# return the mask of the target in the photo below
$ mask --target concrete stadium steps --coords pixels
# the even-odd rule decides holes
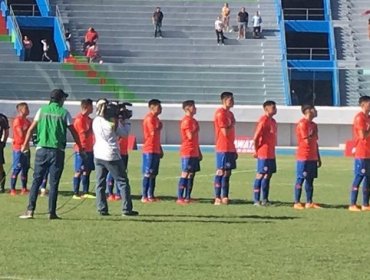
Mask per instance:
[[[285,105],[281,63],[280,34],[278,28],[274,1],[266,0],[248,2],[238,1],[229,2],[231,10],[230,25],[236,25],[236,16],[243,5],[249,13],[250,22],[256,10],[260,10],[263,18],[263,39],[251,39],[251,29],[250,27],[247,40],[236,40],[237,32],[226,33],[225,46],[217,46],[214,24],[216,17],[220,14],[223,2],[219,1],[190,1],[162,0],[158,1],[126,0],[92,0],[88,2],[81,0],[51,0],[52,5],[58,5],[65,25],[72,34],[72,50],[81,54],[81,41],[88,27],[93,26],[99,34],[99,48],[104,64],[92,66],[100,72],[136,94],[136,99],[145,100],[158,96],[165,102],[177,102],[185,96],[206,103],[219,103],[218,97],[221,91],[232,90],[242,104],[260,104],[267,99],[274,99]],[[162,31],[164,39],[154,39],[151,17],[156,6],[161,6],[164,16]],[[273,67],[273,70],[264,70],[267,65]]]

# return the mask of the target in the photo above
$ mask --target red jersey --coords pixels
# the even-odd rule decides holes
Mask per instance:
[[[254,139],[256,147],[257,157],[263,159],[275,159],[275,149],[277,142],[277,125],[275,120],[271,117],[264,115],[259,120],[257,124],[254,136]]]
[[[75,117],[75,119],[73,125],[79,137],[81,144],[82,147],[84,148],[85,152],[92,152],[93,150],[94,140],[94,136],[92,128],[92,120],[88,115],[84,115],[80,113]],[[74,150],[78,152],[79,150],[77,145],[75,143],[74,148]]]
[[[97,40],[98,38],[98,33],[95,31],[87,31],[85,35],[85,42],[93,42]]]
[[[22,144],[23,144],[25,139],[26,133],[31,124],[31,121],[26,118],[22,118],[21,116],[17,116],[13,121],[12,127],[13,129],[13,150],[17,151],[22,149],[21,148]],[[19,133],[19,129],[21,129],[23,133]]]
[[[318,160],[318,129],[316,123],[313,122],[304,118],[303,118],[296,124],[296,130],[297,144],[298,144],[296,156],[297,160]]]
[[[366,158],[370,158],[370,136],[367,137],[363,139],[360,138],[360,130],[365,131],[369,129],[370,127],[370,117],[366,115],[362,112],[360,112],[355,116],[353,124],[353,136],[355,143],[355,158],[363,159]]]
[[[223,108],[220,108],[216,110],[214,118],[215,136],[216,152],[236,152],[234,141],[235,139],[235,120],[234,116],[232,112]],[[227,129],[227,135],[225,136],[221,131],[222,127]]]
[[[160,154],[161,152],[160,136],[162,127],[162,123],[161,122],[157,116],[154,116],[150,111],[145,117],[143,121],[144,142],[143,147],[143,153],[149,153]]]
[[[118,141],[118,142],[120,149],[120,154],[123,155],[128,155],[128,137],[120,137]]]
[[[180,153],[182,157],[199,157],[199,126],[198,122],[194,118],[189,116],[185,116],[181,121],[180,123],[181,143]],[[191,133],[192,137],[193,138],[189,139],[188,134]]]

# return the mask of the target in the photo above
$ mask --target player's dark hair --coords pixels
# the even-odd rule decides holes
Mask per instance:
[[[187,100],[182,103],[182,108],[184,109],[189,106],[194,106],[195,105],[195,101],[193,100]]]
[[[303,104],[301,107],[301,111],[304,115],[306,111],[309,110],[316,108],[313,106],[315,105],[309,104]]]
[[[364,102],[369,102],[370,100],[370,96],[361,96],[358,101],[359,105],[360,105]]]
[[[268,100],[263,103],[263,108],[266,108],[268,106],[276,106],[276,102],[271,100]]]
[[[161,103],[161,101],[157,99],[151,99],[148,103],[148,107],[160,105]]]
[[[16,109],[18,110],[23,107],[28,107],[28,104],[25,102],[21,102],[16,105]]]
[[[222,92],[220,96],[221,100],[223,100],[227,98],[233,97],[233,93],[231,92]]]
[[[89,106],[93,104],[93,101],[92,100],[88,98],[89,99],[85,99],[81,100],[81,108],[86,109],[84,108],[88,108],[86,107]]]

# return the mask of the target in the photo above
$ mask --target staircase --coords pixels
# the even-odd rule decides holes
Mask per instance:
[[[7,61],[18,61],[19,59],[16,54],[13,48],[13,44],[11,43],[11,39],[7,32],[5,19],[0,12],[0,62]]]
[[[267,99],[273,99],[280,104],[285,104],[281,63],[280,34],[276,21],[276,15],[274,1],[264,0],[252,2],[229,2],[231,12],[230,25],[236,25],[236,15],[244,4],[249,14],[250,21],[256,9],[261,11],[264,22],[264,39],[251,39],[251,32],[247,40],[236,40],[237,34],[233,32],[225,34],[229,39],[225,41],[225,46],[217,46],[214,28],[214,22],[221,9],[223,2],[196,1],[152,0],[92,0],[87,3],[85,0],[51,0],[52,5],[58,5],[65,25],[72,33],[72,51],[80,55],[81,41],[88,27],[93,26],[99,34],[99,49],[105,64],[93,66],[100,73],[104,73],[132,93],[135,99],[140,101],[155,97],[160,98],[165,102],[179,102],[185,98],[192,98],[201,103],[219,103],[219,94],[223,91],[233,91],[239,104],[260,104]],[[154,39],[151,18],[155,6],[160,6],[164,14],[163,27],[163,39]]]

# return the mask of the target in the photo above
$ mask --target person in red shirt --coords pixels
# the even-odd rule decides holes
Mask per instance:
[[[85,51],[87,47],[96,43],[99,37],[98,34],[93,27],[89,27],[85,35],[84,40],[83,51]]]
[[[27,103],[23,102],[18,104],[17,103],[16,107],[18,114],[15,118],[13,122],[13,169],[11,179],[10,191],[10,195],[15,196],[16,194],[16,188],[17,178],[20,172],[21,174],[21,181],[22,187],[21,194],[25,194],[28,193],[27,186],[28,177],[28,173],[30,166],[30,153],[28,143],[27,144],[26,151],[22,153],[21,148],[23,143],[25,139],[26,133],[32,122],[26,118],[29,114],[29,108]]]
[[[273,173],[276,173],[276,168],[275,149],[277,141],[277,125],[275,119],[272,117],[277,114],[276,103],[273,101],[267,101],[263,103],[264,115],[259,120],[257,124],[254,136],[255,157],[257,158],[257,172],[253,187],[254,197],[254,206],[265,206],[269,205],[268,194],[269,196],[270,180]],[[262,203],[260,200],[261,188],[262,190]]]
[[[318,139],[318,131],[317,124],[313,122],[313,119],[317,117],[317,111],[313,105],[302,105],[301,110],[304,116],[296,125],[296,134],[298,147],[297,148],[296,157],[297,161],[296,168],[297,166],[296,175],[297,177],[295,185],[295,195],[294,208],[300,210],[307,208],[322,208],[317,204],[313,202],[313,184],[314,178],[317,178],[317,173],[318,169],[321,165],[321,160],[319,152]],[[300,202],[302,187],[305,181],[306,202],[307,201],[305,205]]]
[[[81,101],[81,112],[75,117],[73,125],[79,137],[83,151],[84,152],[81,156],[81,152],[79,148],[76,144],[74,145],[75,157],[75,161],[74,166],[75,172],[73,180],[73,199],[92,198],[96,197],[90,194],[89,195],[90,175],[91,171],[95,169],[93,152],[94,136],[92,129],[92,120],[89,116],[93,111],[93,103],[91,99],[85,99]],[[81,181],[83,189],[82,196],[80,196],[79,189]]]
[[[234,105],[234,100],[233,93],[229,92],[223,92],[221,95],[222,106],[216,110],[214,117],[215,138],[216,150],[216,173],[214,181],[215,200],[214,205],[229,204],[229,182],[232,169],[236,169],[236,163],[237,155],[234,142],[235,138],[235,119],[233,114],[230,110]]]
[[[185,115],[180,123],[181,145],[180,150],[182,171],[178,186],[178,193],[177,204],[185,204],[191,202],[191,194],[193,187],[194,177],[196,172],[200,170],[200,162],[202,159],[202,154],[199,147],[199,125],[197,121],[194,117],[196,113],[196,108],[194,100],[187,100],[182,103],[182,107],[185,113]]]
[[[162,128],[162,123],[158,117],[162,111],[161,101],[157,99],[152,99],[148,102],[149,112],[145,117],[143,121],[143,131],[144,141],[142,150],[143,154],[143,174],[142,197],[141,201],[144,203],[158,201],[154,194],[156,182],[156,177],[158,174],[160,160],[163,156],[163,152],[160,140],[160,136]]]
[[[355,117],[353,123],[353,138],[355,143],[354,160],[354,179],[352,185],[350,199],[349,211],[370,211],[369,202],[369,194],[370,172],[370,116],[369,118],[370,110],[370,96],[361,96],[359,99],[359,103],[361,110]],[[356,204],[357,200],[359,187],[363,180],[363,200],[362,207],[360,207]]]

